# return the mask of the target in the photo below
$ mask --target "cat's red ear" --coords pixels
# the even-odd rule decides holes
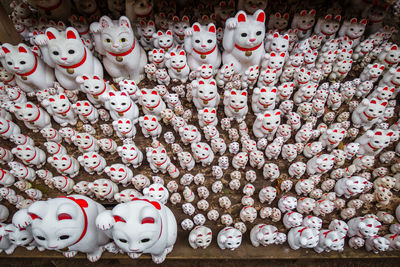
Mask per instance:
[[[216,31],[215,24],[214,26],[213,24],[209,26],[208,29],[209,32],[215,33]]]
[[[238,22],[246,22],[246,16],[244,12],[243,11],[239,13],[237,18]]]
[[[131,28],[130,22],[128,18],[124,16],[122,16],[119,20],[120,26],[123,27],[127,27],[128,29]]]
[[[264,23],[265,21],[265,15],[264,11],[262,11],[258,14],[257,19],[257,21],[260,22]]]
[[[51,40],[56,39],[55,35],[50,31],[46,31],[46,35],[50,41]]]
[[[71,30],[67,30],[67,39],[78,39],[76,34],[75,31]]]
[[[27,50],[24,48],[26,47],[20,46],[19,45],[18,50],[20,53],[27,53]]]

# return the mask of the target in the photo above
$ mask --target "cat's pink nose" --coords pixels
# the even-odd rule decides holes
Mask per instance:
[[[64,60],[67,60],[67,57],[63,57],[60,59]]]
[[[253,38],[248,41],[253,42],[257,39]]]
[[[14,67],[14,69],[19,69],[19,67]]]
[[[206,45],[201,45],[201,47],[206,47]]]

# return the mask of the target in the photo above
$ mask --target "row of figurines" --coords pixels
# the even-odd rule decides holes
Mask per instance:
[[[86,253],[89,260],[93,262],[99,260],[104,250],[114,253],[126,253],[132,258],[138,258],[144,253],[149,253],[155,263],[162,263],[168,254],[172,251],[177,238],[177,224],[174,216],[170,209],[152,198],[136,198],[129,202],[117,205],[111,210],[106,210],[103,206],[87,197],[79,195],[71,195],[62,197],[35,202],[26,209],[21,209],[13,215],[12,224],[7,225],[1,224],[1,235],[0,248],[8,254],[12,254],[16,247],[21,246],[31,250],[37,247],[41,251],[46,249],[60,251],[68,258],[75,256],[79,252]],[[322,219],[310,215],[304,218],[301,214],[294,212],[285,213],[284,224],[289,230],[287,236],[272,225],[260,224],[254,226],[250,233],[250,239],[253,246],[257,247],[261,245],[283,244],[287,240],[290,247],[295,250],[302,248],[312,248],[319,253],[325,251],[343,251],[346,236],[350,237],[349,245],[355,249],[365,245],[367,250],[376,253],[389,250],[399,249],[399,224],[393,224],[390,228],[392,234],[382,237],[377,235],[381,225],[375,215],[371,214],[351,219],[347,222],[336,219],[330,222],[328,229],[322,229]],[[241,244],[243,234],[241,224],[236,224],[237,228],[228,226],[219,231],[217,238],[218,246],[222,249],[236,250]],[[207,248],[212,240],[212,229],[199,224],[189,234],[189,243],[192,248]],[[396,211],[398,218],[400,215],[400,207]]]
[[[223,62],[224,66],[232,64],[235,72],[243,75],[251,69],[261,65],[262,70],[276,71],[276,77],[280,77],[285,61],[290,60],[290,69],[299,67],[298,60],[310,69],[320,70],[326,78],[332,71],[331,80],[341,80],[345,78],[352,65],[351,57],[355,60],[365,59],[367,64],[377,57],[376,62],[384,65],[387,71],[390,67],[395,67],[400,57],[399,48],[389,41],[392,33],[392,29],[384,28],[362,41],[366,21],[354,19],[343,24],[344,30],[339,31],[340,38],[335,39],[335,33],[324,39],[325,35],[303,36],[301,42],[297,38],[297,32],[292,29],[286,35],[275,32],[265,33],[265,13],[260,10],[248,17],[243,11],[237,13],[235,17],[228,20],[224,33],[225,37],[222,41],[223,50],[222,57],[218,45],[216,27],[212,24],[205,26],[196,23],[186,29],[183,43],[179,45],[175,42],[171,31],[154,33],[149,41],[156,49],[150,51],[150,66],[145,52],[136,38],[130,20],[122,16],[118,22],[103,16],[99,22],[92,23],[90,28],[95,45],[94,50],[102,56],[103,65],[85,45],[76,29],[70,26],[61,32],[54,28],[49,28],[42,34],[35,35],[32,42],[37,46],[32,49],[25,45],[13,46],[6,44],[2,45],[1,61],[4,68],[9,72],[16,75],[18,85],[27,92],[51,87],[55,79],[67,90],[74,90],[80,86],[75,79],[81,75],[96,75],[103,78],[103,66],[116,83],[124,79],[131,79],[138,83],[144,78],[145,67],[152,70],[153,76],[157,68],[167,66],[169,77],[174,81],[186,82],[191,71],[198,71],[203,64],[211,64],[215,73]],[[124,32],[124,38],[117,37]],[[289,52],[292,48],[292,54],[289,58]],[[286,71],[293,74],[294,70]]]

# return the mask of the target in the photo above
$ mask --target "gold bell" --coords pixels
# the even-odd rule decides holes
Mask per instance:
[[[201,57],[203,59],[207,58],[206,57],[206,55],[205,54],[201,54],[200,58]]]
[[[203,99],[204,104],[208,104],[208,101],[204,100]]]
[[[60,114],[64,117],[66,117],[66,113],[64,113]]]
[[[116,56],[116,61],[121,62],[123,61],[123,57],[121,56]]]
[[[74,69],[72,68],[67,68],[67,73],[69,74],[73,74],[74,73]]]
[[[98,96],[97,95],[93,95],[94,98],[97,99],[98,99]]]
[[[118,111],[118,115],[122,117],[124,114],[125,113],[119,112]]]
[[[27,77],[25,76],[21,76],[22,81],[23,80],[27,80]]]
[[[179,36],[180,40],[184,40],[184,36]]]
[[[153,111],[155,109],[153,108],[149,108],[150,111]]]
[[[235,109],[234,108],[235,112],[239,112],[239,109]]]
[[[252,51],[246,51],[245,54],[247,57],[251,56],[252,55]]]
[[[181,72],[181,69],[177,69],[177,72]]]

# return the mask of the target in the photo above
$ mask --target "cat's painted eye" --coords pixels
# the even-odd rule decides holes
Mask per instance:
[[[243,37],[247,37],[247,33],[242,33],[241,36]]]
[[[118,240],[122,243],[126,243],[129,242],[125,239],[120,239]]]
[[[22,65],[26,64],[26,62],[24,61],[20,61],[21,66]]]
[[[200,40],[196,39],[198,40],[195,40],[196,43],[200,43]]]
[[[62,235],[58,238],[61,240],[65,240],[69,238],[71,236],[67,235]]]
[[[44,240],[46,239],[42,236],[36,236],[36,238],[43,241]]]
[[[12,62],[8,61],[10,62],[7,62],[8,65],[12,65]]]
[[[126,38],[122,38],[121,37],[120,42],[126,42]]]
[[[105,40],[106,43],[110,43],[112,41],[108,38],[106,39]]]
[[[53,55],[55,55],[55,56],[59,55],[59,52],[57,51],[53,51]]]
[[[145,238],[141,240],[140,243],[145,243],[150,241],[150,239],[149,238]]]
[[[258,36],[260,36],[262,33],[262,31],[257,31],[256,34]]]
[[[75,51],[71,49],[69,50],[68,51],[69,54],[74,54],[75,52]]]

